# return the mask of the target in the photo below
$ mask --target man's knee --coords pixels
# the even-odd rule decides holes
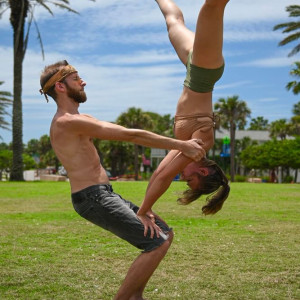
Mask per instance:
[[[173,231],[171,231],[169,233],[169,237],[168,239],[170,246],[173,240],[174,235]]]
[[[166,251],[169,249],[172,243],[174,235],[173,231],[170,231],[168,234],[168,238],[164,244],[162,245],[165,245],[166,249],[167,247]]]
[[[168,237],[164,243],[159,246],[159,247],[154,250],[155,252],[155,250],[159,251],[164,252],[166,253],[170,247],[172,243],[174,235],[173,231],[171,231],[168,233]]]

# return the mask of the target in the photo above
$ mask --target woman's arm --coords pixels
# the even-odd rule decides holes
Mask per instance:
[[[188,164],[192,162],[192,160],[183,155],[181,152],[175,151],[171,151],[169,157],[167,155],[167,158],[160,170],[156,170],[154,179],[151,178],[150,185],[147,189],[146,195],[138,212],[137,215],[141,216],[142,215],[146,215],[151,209],[154,204],[160,197],[168,188],[172,182],[175,176],[183,170]]]
[[[160,164],[156,171],[153,174],[148,185],[145,197],[143,202],[140,208],[137,213],[137,216],[144,225],[144,235],[146,235],[149,229],[151,233],[150,236],[153,237],[155,233],[158,238],[161,230],[155,223],[156,216],[151,209],[153,205],[159,198],[168,188],[172,182],[173,178],[180,172],[189,164],[192,160],[183,155],[182,153],[176,150],[171,150],[168,154]]]
[[[146,192],[147,191],[151,188],[152,184],[155,180],[158,175],[163,171],[180,152],[177,150],[171,150],[160,163],[159,165],[153,173],[150,179],[147,188]]]

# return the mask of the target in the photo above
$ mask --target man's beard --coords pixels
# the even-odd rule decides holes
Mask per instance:
[[[67,93],[68,97],[72,98],[75,102],[79,103],[83,103],[86,102],[87,98],[86,93],[83,91],[78,91],[72,88],[67,84],[66,83],[67,89]]]

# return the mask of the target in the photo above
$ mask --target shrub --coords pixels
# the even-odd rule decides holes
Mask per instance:
[[[247,181],[247,177],[245,176],[239,175],[235,175],[235,182],[246,182]]]

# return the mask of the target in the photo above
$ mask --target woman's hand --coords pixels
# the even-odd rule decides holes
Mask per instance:
[[[157,237],[157,239],[160,235],[161,230],[160,227],[155,224],[155,216],[151,210],[150,210],[145,214],[139,214],[139,211],[137,212],[137,216],[144,226],[144,236],[146,236],[148,232],[149,229],[150,231],[150,237],[153,238],[155,233]]]

